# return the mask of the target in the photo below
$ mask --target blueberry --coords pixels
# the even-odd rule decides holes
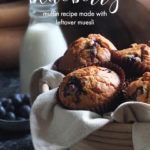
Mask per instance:
[[[8,100],[7,99],[6,97],[2,97],[1,99],[0,97],[0,103],[2,106],[4,102]]]
[[[7,106],[12,104],[12,99],[8,98],[6,98],[2,103],[3,106],[6,107],[7,107]]]
[[[5,97],[1,97],[0,100],[2,102],[6,100],[8,98]]]
[[[30,104],[30,95],[28,93],[24,95],[23,98],[23,104],[31,105]]]
[[[11,120],[15,120],[16,119],[16,115],[12,112],[8,112],[6,115],[6,119]]]
[[[24,94],[20,93],[19,93],[20,96],[23,100]]]
[[[16,107],[21,105],[22,101],[22,95],[20,94],[14,94],[13,99],[13,103]]]
[[[94,57],[95,59],[96,55],[95,49],[97,44],[95,43],[92,45],[87,47],[88,50],[89,48],[90,53],[91,61],[94,62]]]
[[[20,116],[25,118],[29,118],[30,111],[31,109],[29,105],[24,105],[20,107],[19,112]]]
[[[83,91],[83,86],[80,79],[75,76],[73,76],[69,78],[68,82],[65,87],[64,90],[64,97],[66,97],[73,94],[74,95],[75,93],[75,96],[77,92],[77,95],[79,95],[83,93],[85,96],[87,93],[84,89]]]
[[[15,110],[15,106],[13,105],[7,105],[6,107],[6,111],[9,112],[14,112]]]
[[[111,73],[112,71],[113,70],[107,69],[108,73]]]
[[[144,90],[143,86],[140,86],[136,88],[136,90],[132,95],[132,96],[135,100],[139,94],[140,95],[144,94]]]
[[[0,118],[3,119],[4,119],[6,115],[6,111],[4,107],[2,106],[0,106]]]
[[[141,62],[142,61],[141,58],[136,55],[128,55],[127,61],[128,60],[130,62],[136,62],[134,61]]]

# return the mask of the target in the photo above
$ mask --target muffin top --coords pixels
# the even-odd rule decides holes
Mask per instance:
[[[101,67],[93,66],[89,66],[91,67],[86,67],[81,69],[75,70],[77,71],[72,72],[65,77],[59,88],[59,89],[58,93],[60,102],[66,107],[68,108],[75,109],[89,109],[95,107],[100,106],[108,102],[117,92],[118,88],[120,84],[120,77],[113,71],[109,69]]]
[[[141,77],[137,80],[130,83],[128,88],[127,90],[127,94],[129,98],[137,101],[149,103],[150,105],[150,72],[145,72],[147,73],[144,73],[142,77]]]
[[[133,44],[132,43],[131,48],[123,49],[125,50],[116,51],[116,53],[122,56],[127,58],[129,61],[138,62],[143,63],[141,64],[149,66],[150,64],[150,47],[148,45],[144,44],[135,44],[137,43]]]
[[[103,36],[99,34],[90,34],[89,33],[88,38],[94,40],[92,41],[96,41],[99,45],[100,44],[101,47],[106,48],[110,50],[117,50],[117,49],[112,42]]]
[[[58,66],[58,70],[67,70],[65,69],[71,70],[71,71],[81,67],[81,66],[85,66],[94,64],[94,63],[110,61],[111,57],[110,49],[111,50],[116,50],[116,47],[108,40],[99,34],[91,34],[86,38],[82,37],[78,39],[71,44],[63,57],[62,57]]]

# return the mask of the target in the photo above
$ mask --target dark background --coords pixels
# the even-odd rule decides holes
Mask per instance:
[[[59,11],[62,12],[72,11],[73,12],[89,12],[90,10],[93,12],[100,12],[105,10],[107,12],[108,16],[106,17],[93,17],[95,21],[95,25],[89,26],[77,26],[79,25],[71,26],[72,25],[67,26],[63,25],[62,28],[67,39],[68,44],[69,44],[74,40],[81,36],[82,36],[86,37],[88,34],[93,33],[99,33],[103,35],[113,42],[116,46],[118,49],[122,49],[128,47],[131,43],[135,42],[134,41],[130,32],[128,28],[125,24],[122,17],[121,19],[118,15],[118,13],[114,14],[110,14],[108,10],[110,6],[110,4],[109,4],[106,6],[101,6],[98,2],[95,6],[91,6],[89,3],[85,2],[82,2],[82,1],[77,4],[72,4],[72,2],[70,0],[69,2],[63,3],[59,3]],[[59,19],[68,20],[89,20],[92,18],[88,17],[73,17],[72,19],[68,17],[59,17]]]

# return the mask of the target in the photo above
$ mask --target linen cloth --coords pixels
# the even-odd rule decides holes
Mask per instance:
[[[53,65],[49,65],[35,70],[32,76],[30,90],[32,107],[30,117],[30,123],[32,139],[35,150],[62,150],[67,149],[79,142],[93,132],[103,127],[109,123],[115,121],[119,123],[133,123],[132,130],[132,135],[134,150],[150,150],[150,141],[149,143],[150,135],[150,105],[141,102],[127,102],[122,104],[113,112],[108,115],[101,116],[95,113],[90,111],[72,110],[67,110],[63,108],[57,103],[56,94],[58,88],[64,76],[64,75],[58,72],[51,69]],[[50,89],[46,92],[42,93],[42,84],[47,83]]]

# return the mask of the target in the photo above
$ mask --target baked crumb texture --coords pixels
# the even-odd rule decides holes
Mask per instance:
[[[144,73],[142,77],[141,77],[135,81],[131,82],[128,87],[127,94],[129,98],[129,99],[138,101],[143,102],[149,103],[150,105],[150,72],[145,72],[147,73]]]
[[[88,109],[99,106],[103,106],[106,103],[118,92],[118,88],[120,84],[120,79],[118,75],[113,71],[104,67],[90,66],[91,67],[87,67],[80,69],[79,69],[67,75],[63,80],[59,88],[59,99],[64,106],[68,108],[75,109]]]

